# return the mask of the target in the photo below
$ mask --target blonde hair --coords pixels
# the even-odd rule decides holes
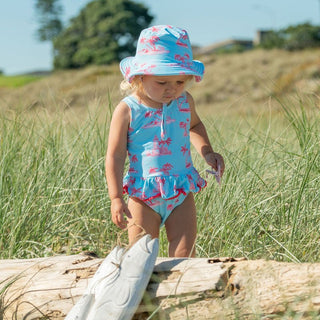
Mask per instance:
[[[195,76],[191,75],[190,75],[186,82],[185,89],[186,90],[191,88],[195,82]]]
[[[131,82],[125,79],[120,83],[120,88],[121,94],[126,95],[132,94],[134,92],[138,92],[138,93],[143,91],[143,88],[141,79],[141,75],[138,75],[133,77]],[[190,75],[187,79],[185,89],[188,89],[194,84],[195,80],[194,76],[192,75]]]
[[[134,76],[131,82],[125,79],[120,83],[120,90],[123,95],[128,95],[134,92],[141,92],[143,89],[141,80],[140,76]]]

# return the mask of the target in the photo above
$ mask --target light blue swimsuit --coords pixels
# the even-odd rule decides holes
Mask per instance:
[[[159,109],[146,106],[138,102],[134,96],[129,96],[123,99],[130,109],[131,113],[131,121],[128,133],[128,142],[127,149],[130,162],[128,172],[124,178],[123,189],[125,193],[132,197],[140,198],[161,216],[162,225],[176,206],[182,203],[189,192],[199,192],[202,188],[206,186],[206,181],[202,178],[194,167],[192,162],[190,150],[190,138],[189,134],[190,124],[190,109],[186,94],[184,92],[181,96]]]

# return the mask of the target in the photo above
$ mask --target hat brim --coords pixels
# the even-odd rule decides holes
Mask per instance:
[[[195,76],[195,81],[198,82],[202,80],[204,72],[204,67],[203,63],[197,60],[193,60],[187,64],[177,63],[175,60],[174,62],[166,61],[160,62],[158,61],[154,63],[151,61],[144,63],[140,61],[138,62],[136,61],[136,57],[128,57],[121,60],[120,65],[120,69],[125,79],[129,82],[131,82],[133,77],[139,75],[151,75],[160,76],[183,75],[191,75]]]

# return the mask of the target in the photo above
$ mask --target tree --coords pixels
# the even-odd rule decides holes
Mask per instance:
[[[63,25],[60,19],[62,12],[62,7],[59,3],[59,0],[36,0],[36,3],[35,7],[39,22],[40,25],[37,31],[37,38],[41,41],[51,41],[60,33],[63,28]]]
[[[320,45],[320,26],[314,26],[309,23],[304,23],[306,24],[302,24],[295,26],[290,26],[284,30],[286,37],[285,49],[290,50],[298,50],[306,48],[319,47]]]
[[[320,26],[314,26],[308,23],[301,24],[287,27],[278,31],[271,31],[267,33],[263,40],[260,46],[267,49],[276,48],[280,48],[292,51],[293,50],[298,50],[315,47],[320,47]]]
[[[148,27],[153,18],[148,12],[148,9],[142,4],[133,2],[132,0],[93,0],[83,9],[78,16],[72,19],[70,25],[59,34],[53,41],[54,49],[54,67],[58,69],[77,68],[92,64],[97,65],[108,64],[121,59],[125,56],[134,54],[137,39],[142,29]]]

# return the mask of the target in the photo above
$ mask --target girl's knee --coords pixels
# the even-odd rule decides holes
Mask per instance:
[[[180,241],[174,240],[176,241],[169,241],[169,256],[172,257],[178,257],[182,258],[195,257],[195,242],[188,241],[186,244],[184,241]]]

